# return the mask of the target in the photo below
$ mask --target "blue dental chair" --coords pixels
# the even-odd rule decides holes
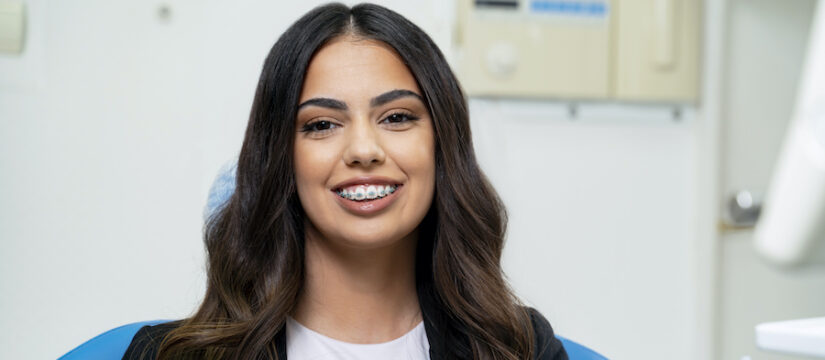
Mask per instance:
[[[57,360],[86,360],[90,359],[105,360],[120,360],[124,354],[136,332],[142,327],[148,325],[156,325],[170,320],[155,320],[153,321],[138,322],[121,326],[105,332],[89,340],[62,356]],[[606,358],[590,349],[577,343],[557,335],[557,339],[561,340],[568,355],[571,360],[606,360]]]
[[[57,360],[85,360],[89,359],[104,360],[121,360],[133,337],[141,327],[148,325],[155,325],[172,320],[154,320],[133,323],[120,326],[107,331],[85,342],[62,356]],[[205,220],[209,219],[229,198],[234,191],[237,164],[233,163],[223,167],[213,183],[209,195],[204,213]],[[562,342],[570,360],[607,360],[607,358],[586,347],[565,338],[556,336]]]

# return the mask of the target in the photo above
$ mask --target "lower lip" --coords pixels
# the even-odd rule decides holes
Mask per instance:
[[[332,195],[336,197],[339,204],[343,206],[347,210],[357,215],[366,216],[376,214],[387,207],[394,202],[403,187],[402,185],[398,185],[393,193],[382,198],[364,201],[355,201],[343,198],[334,191],[332,191]]]

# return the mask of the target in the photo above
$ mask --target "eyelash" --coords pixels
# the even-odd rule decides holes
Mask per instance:
[[[326,120],[321,120],[317,121],[312,121],[307,123],[302,127],[301,132],[315,133],[319,133],[323,134],[324,133],[332,130],[333,128],[338,126],[338,125]],[[329,126],[324,129],[316,129],[316,126],[320,125],[325,124]]]
[[[419,120],[419,118],[408,112],[399,111],[391,114],[380,121],[385,122],[391,126],[396,126],[403,123]],[[389,119],[395,117],[401,117],[405,119],[401,121],[395,122],[390,122]]]
[[[324,134],[339,126],[339,125],[327,120],[320,120],[316,121],[312,121],[307,123],[302,127],[301,132],[320,134]],[[401,112],[396,112],[389,115],[380,121],[381,124],[385,122],[390,126],[398,126],[404,123],[419,120],[419,118],[410,113],[399,111]],[[400,121],[391,121],[390,118],[399,118],[399,117],[403,119]],[[321,130],[316,127],[322,125],[327,127]]]

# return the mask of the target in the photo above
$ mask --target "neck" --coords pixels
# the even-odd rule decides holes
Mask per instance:
[[[396,339],[414,328],[422,319],[415,286],[415,253],[417,238],[416,231],[389,246],[373,249],[355,248],[329,241],[308,223],[305,242],[305,278],[303,288],[293,315],[296,321],[313,330],[332,338],[353,343],[379,343]]]

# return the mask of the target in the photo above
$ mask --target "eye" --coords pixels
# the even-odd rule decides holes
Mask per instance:
[[[317,121],[313,121],[308,123],[304,125],[301,131],[304,132],[318,133],[322,133],[330,131],[338,126],[330,121],[324,120]]]
[[[330,121],[321,120],[319,121],[314,121],[306,123],[301,131],[308,132],[324,131],[329,130],[337,126]]]
[[[419,118],[409,113],[401,112],[397,112],[389,115],[380,121],[391,127],[404,127],[411,122],[419,119]]]

